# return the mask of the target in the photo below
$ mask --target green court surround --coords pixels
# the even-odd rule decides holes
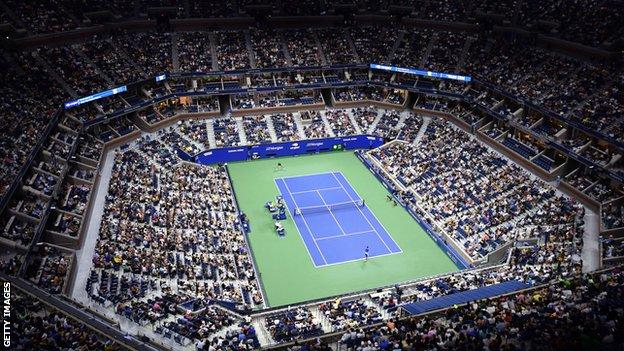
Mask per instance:
[[[409,214],[406,210],[387,201],[388,191],[351,151],[337,151],[328,153],[276,159],[268,159],[230,163],[228,165],[233,184],[241,210],[248,216],[251,228],[248,238],[254,255],[269,307],[281,306],[395,284],[439,274],[458,271],[457,267]],[[359,261],[315,268],[297,229],[290,217],[284,223],[287,235],[283,238],[278,237],[274,230],[274,222],[264,204],[279,194],[273,178],[325,172],[341,171],[354,188],[365,200],[368,206],[382,223],[404,253],[374,258],[367,262]],[[284,165],[284,170],[276,170],[277,161]]]

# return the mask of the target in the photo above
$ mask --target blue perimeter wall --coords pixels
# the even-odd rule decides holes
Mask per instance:
[[[191,156],[178,149],[177,152],[179,157],[186,161],[193,161],[200,164],[206,165],[263,158],[291,156],[324,152],[335,150],[335,145],[339,145],[342,150],[371,149],[381,146],[385,141],[382,137],[366,135],[357,135],[359,136],[339,137],[307,140],[236,147],[231,147],[215,149],[203,152],[194,156]]]

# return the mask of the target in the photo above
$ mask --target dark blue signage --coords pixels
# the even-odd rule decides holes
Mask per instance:
[[[84,97],[71,101],[65,103],[64,105],[65,109],[69,109],[73,107],[78,106],[90,102],[127,91],[127,86],[124,85],[116,88],[104,91]]]
[[[201,164],[213,164],[247,160],[252,159],[290,156],[323,152],[335,150],[371,149],[381,146],[384,142],[383,138],[378,136],[358,135],[359,136],[340,137],[299,141],[249,146],[233,147],[214,149],[201,153],[195,156],[195,162]]]
[[[394,72],[410,74],[428,77],[434,78],[438,78],[456,80],[467,82],[469,82],[473,79],[469,76],[465,76],[447,73],[421,70],[410,68],[391,66],[376,64],[370,64],[370,69],[376,69]]]

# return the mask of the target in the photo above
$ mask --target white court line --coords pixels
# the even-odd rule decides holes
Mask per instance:
[[[325,257],[324,256],[322,251],[318,245],[310,228],[303,214],[301,214],[301,216],[307,229],[308,229],[309,233],[317,248],[326,265],[327,265],[327,261]],[[295,206],[297,205],[295,200],[291,193],[286,181],[282,179],[284,185],[289,194],[289,195],[293,201],[293,203]],[[294,216],[295,214],[293,211],[291,216],[295,217]],[[304,239],[304,244],[305,245],[307,250],[307,244],[306,246],[305,241]],[[314,262],[314,259],[312,259],[312,263],[316,265]],[[311,259],[311,254],[308,250],[308,254],[309,252]],[[293,217],[293,221],[294,223],[294,219]],[[303,241],[303,236],[302,239]]]
[[[322,240],[337,238],[348,236],[359,235],[361,234],[375,232],[374,230],[367,230],[369,231],[365,231],[350,233],[342,235],[335,235],[331,236],[321,237],[315,240],[319,241]]]
[[[378,237],[386,247],[387,248],[389,253],[393,253],[393,252],[385,242],[379,234],[368,218],[362,211],[360,207],[359,206],[357,207],[359,211],[376,233]],[[350,194],[349,193],[344,187],[335,174],[335,172],[332,172],[333,177],[334,177],[343,188],[343,189],[347,194],[352,201],[354,201]],[[361,196],[353,189],[357,196],[361,199]],[[383,226],[376,217],[375,218],[379,224],[383,227]],[[389,233],[384,226],[384,230],[389,234]],[[400,248],[396,242],[395,241],[395,245]],[[374,215],[371,210],[370,212],[374,217]]]
[[[320,197],[324,204],[327,208],[329,212],[340,229],[342,232],[344,236],[346,233],[344,229],[342,227],[333,213],[331,209],[322,196],[318,190],[317,193],[319,197]],[[317,238],[313,239],[316,240],[316,239]]]
[[[323,175],[331,174],[331,172],[320,172],[318,173],[312,173],[300,175],[296,175],[284,177],[278,178],[276,179],[283,179],[300,178],[312,176]]]
[[[321,267],[338,265],[348,263],[360,261],[365,261],[365,258],[361,258],[359,259],[355,259],[337,262],[331,263],[327,263]],[[401,252],[389,252],[391,253],[381,254],[382,255],[369,256],[368,259],[369,260],[381,257],[393,255],[400,253]]]
[[[294,223],[296,228],[299,234],[299,236],[313,264],[313,266],[317,268],[322,266],[317,266],[313,258],[301,233],[298,226]],[[277,179],[281,179],[285,186],[285,181],[280,178],[276,178],[275,177],[274,182],[277,188],[281,195],[281,190],[277,184]],[[291,211],[286,201],[285,203],[287,208],[290,214],[293,221],[294,222],[294,212],[291,212]],[[293,199],[291,195],[291,199]]]
[[[306,193],[322,191],[327,190],[343,189],[340,187],[328,187],[326,188],[322,188],[311,190],[299,191],[290,193],[293,194],[291,195]]]

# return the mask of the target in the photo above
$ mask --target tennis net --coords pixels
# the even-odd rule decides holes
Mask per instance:
[[[364,204],[363,200],[359,200],[351,201],[332,204],[320,205],[321,206],[295,207],[295,214],[299,215],[306,214],[324,212],[333,211],[352,208],[362,207]]]

